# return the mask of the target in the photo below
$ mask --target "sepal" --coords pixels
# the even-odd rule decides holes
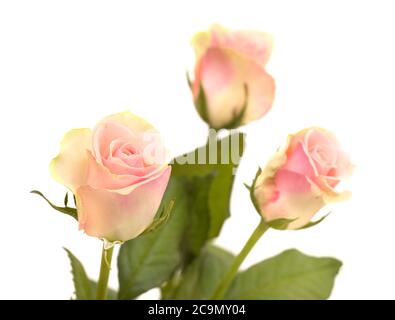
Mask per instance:
[[[159,215],[153,221],[150,226],[148,226],[142,234],[143,235],[154,231],[164,226],[170,217],[174,204],[175,200],[170,200],[167,206],[161,210]]]
[[[68,207],[68,194],[67,192],[64,201],[64,207],[54,205],[51,201],[46,198],[40,191],[36,190],[32,190],[30,193],[36,194],[40,196],[54,209],[60,212],[68,215],[72,217],[78,221],[78,217],[77,210],[76,208]]]
[[[319,224],[320,223],[329,216],[330,212],[329,213],[325,215],[316,221],[311,221],[306,224],[303,226],[295,230],[298,230],[307,229]]]

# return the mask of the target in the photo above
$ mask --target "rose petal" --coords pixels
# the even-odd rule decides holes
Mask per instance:
[[[315,145],[328,145],[332,146],[337,149],[340,149],[340,144],[334,135],[328,131],[322,128],[318,127],[311,127],[313,128],[308,128],[304,134],[304,138],[307,149],[308,148]]]
[[[128,127],[118,123],[111,121],[104,122],[100,122],[95,128],[93,132],[93,146],[94,156],[98,162],[102,164],[102,158],[109,158],[111,152],[114,147],[113,142],[121,140],[124,141],[136,141],[137,145],[137,138],[133,136],[133,134]]]
[[[267,33],[251,30],[228,30],[218,25],[213,25],[211,29],[211,45],[219,47],[232,49],[236,52],[245,56],[250,59],[255,61],[260,66],[265,66],[270,57],[272,51],[273,43],[271,35]]]
[[[191,43],[195,51],[196,59],[199,60],[200,58],[206,51],[211,45],[211,36],[209,32],[199,32],[194,35],[192,39]]]
[[[119,113],[111,115],[103,119],[102,122],[114,122],[122,125],[129,128],[132,133],[137,134],[143,134],[150,135],[159,136],[158,132],[152,127],[152,125],[143,119],[131,113],[126,111],[126,112]],[[144,138],[142,142],[146,141]]]
[[[128,161],[127,159],[117,158],[112,158],[111,160],[103,159],[103,164],[112,174],[119,175],[134,175],[138,176],[145,175],[152,170],[152,167],[145,167],[143,161],[142,157],[139,155]]]
[[[304,139],[305,149],[311,158],[314,162],[316,170],[318,175],[326,176],[332,168],[336,168],[337,162],[338,153],[340,149],[339,145],[337,141],[330,133],[323,129],[314,127],[309,129],[306,133]]]
[[[331,174],[334,176],[343,179],[343,178],[347,178],[351,176],[354,170],[354,166],[351,162],[349,156],[342,151],[340,150],[339,154],[338,152],[337,165],[335,171]]]
[[[307,154],[302,144],[298,143],[291,152],[287,151],[287,159],[282,169],[307,176],[312,179],[316,176],[315,171],[314,164]]]
[[[88,153],[88,159],[89,169],[86,178],[86,183],[94,188],[99,189],[116,190],[125,188],[140,182],[144,180],[148,177],[155,173],[158,169],[158,167],[148,167],[133,169],[135,168],[130,168],[128,174],[115,174],[111,172],[108,168],[101,164],[97,162],[91,153]],[[105,160],[105,164],[109,165],[110,169],[111,166]],[[115,165],[114,163],[111,164]]]
[[[285,192],[292,193],[305,193],[311,191],[311,185],[304,175],[289,171],[285,169],[279,169],[276,173],[274,177],[275,184],[278,190]]]
[[[98,190],[88,186],[80,187],[77,191],[78,212],[80,224],[80,229],[84,230],[88,235],[106,239],[110,241],[125,241],[135,238],[145,230],[152,222],[159,207],[170,176],[171,167],[167,167],[158,178],[141,185],[128,194],[122,195],[118,193],[102,190]]]
[[[195,94],[199,91],[200,85],[203,87],[206,98],[208,115],[210,122],[213,126],[220,127],[231,121],[233,117],[240,112],[245,100],[245,94],[242,80],[234,62],[234,54],[229,51],[216,48],[210,48],[198,63],[196,67],[195,74],[194,90]]]
[[[256,187],[258,190],[260,186],[268,183],[268,181],[273,179],[277,171],[286,163],[287,159],[286,152],[288,149],[290,145],[291,140],[293,136],[289,135],[287,138],[286,143],[285,143],[278,149],[270,160],[269,160],[264,169],[259,176],[256,183]],[[256,196],[257,198],[261,198],[257,195]],[[262,198],[265,199],[265,197]]]
[[[248,90],[247,94],[248,104],[245,116],[244,115],[243,123],[247,123],[260,118],[264,116],[271,108],[274,99],[275,93],[275,84],[274,80],[264,69],[253,63],[248,64],[248,65],[244,80]]]
[[[347,190],[338,192],[340,191],[335,190],[333,186],[332,186],[327,177],[319,177],[318,181],[318,185],[321,190],[323,190],[323,199],[326,204],[339,202],[347,200],[351,197],[351,192]],[[336,182],[335,187],[337,184]]]
[[[62,141],[59,155],[50,162],[50,172],[54,179],[67,187],[73,192],[81,185],[85,184],[88,170],[88,157],[87,153],[91,148],[91,144],[92,134],[90,129],[83,128],[85,129],[75,129],[68,132],[64,137]]]
[[[262,214],[267,221],[270,221],[282,218],[283,219],[297,219],[288,225],[288,229],[296,229],[306,225],[319,210],[325,205],[320,190],[305,177],[299,174],[285,170],[281,170],[276,174],[275,183],[275,189],[278,194],[277,198],[264,204],[262,208]]]
[[[275,88],[273,78],[269,75],[253,61],[242,56],[229,49],[209,48],[198,63],[195,71],[194,94],[196,99],[201,84],[207,99],[209,120],[214,126],[219,127],[228,123],[237,115],[240,113],[245,104],[247,99],[247,107],[245,116],[243,120],[244,123],[260,118],[270,110],[273,101]],[[246,96],[245,85],[248,91]]]

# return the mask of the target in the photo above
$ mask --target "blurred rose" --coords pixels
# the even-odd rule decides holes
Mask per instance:
[[[349,197],[349,191],[338,192],[334,189],[342,179],[350,175],[352,171],[352,166],[346,154],[342,151],[336,138],[329,132],[320,128],[308,128],[288,137],[288,141],[284,149],[278,151],[274,158],[269,162],[256,181],[254,192],[255,200],[263,217],[267,222],[279,219],[296,219],[288,225],[288,229],[295,229],[305,226],[320,209],[329,203],[339,201]]]
[[[228,127],[235,127],[260,118],[269,111],[273,102],[275,87],[273,78],[265,70],[265,66],[269,58],[272,48],[272,41],[269,34],[256,31],[229,31],[215,24],[209,32],[202,32],[195,35],[192,41],[195,51],[197,61],[195,67],[194,81],[192,85],[192,91],[198,111],[204,120],[212,127],[218,129]],[[205,96],[206,102],[205,106],[200,105],[199,97],[202,89]],[[234,120],[237,116],[242,116],[235,122]],[[245,112],[241,113],[245,105]]]
[[[81,229],[89,235],[113,241],[124,241],[134,238],[143,232],[152,222],[159,207],[169,179],[171,168],[167,163],[165,150],[157,133],[149,123],[127,112],[108,116],[96,125],[95,129],[75,129],[68,132],[62,141],[60,154],[52,160],[50,167],[53,177],[72,191],[76,197],[79,223]]]

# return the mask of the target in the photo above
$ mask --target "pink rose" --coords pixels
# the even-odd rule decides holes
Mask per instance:
[[[157,133],[150,124],[128,112],[124,112],[106,117],[93,129],[75,129],[68,132],[62,141],[60,154],[52,160],[50,167],[53,177],[72,191],[76,198],[79,224],[80,228],[90,235],[112,241],[126,241],[139,235],[151,224],[158,209],[169,180],[171,168],[166,161],[166,153]]]
[[[254,195],[256,203],[263,218],[268,222],[280,219],[295,220],[286,227],[290,229],[297,229],[307,225],[315,214],[326,204],[346,199],[351,195],[348,191],[339,192],[334,189],[344,177],[348,177],[352,171],[352,166],[348,157],[341,149],[337,139],[329,132],[320,128],[308,128],[288,137],[288,141],[284,148],[277,153],[258,177],[255,184]]]
[[[265,70],[265,66],[270,56],[272,48],[272,41],[269,34],[256,31],[229,31],[215,24],[209,32],[202,32],[195,35],[192,41],[195,51],[197,62],[196,61],[194,81],[192,85],[192,92],[198,111],[204,120],[213,128],[236,127],[260,118],[268,112],[273,102],[275,87],[273,78]],[[205,99],[205,105],[201,106],[200,96],[202,88]]]

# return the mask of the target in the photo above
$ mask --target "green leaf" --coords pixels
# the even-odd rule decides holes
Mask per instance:
[[[219,283],[224,275],[224,271],[228,269],[234,259],[233,255],[227,251],[218,247],[210,245],[203,249],[200,256],[195,259],[193,263],[189,265],[174,292],[170,297],[172,299],[180,299],[184,300],[199,299],[210,299]]]
[[[173,166],[173,177],[185,177],[185,187],[190,196],[189,205],[189,224],[187,228],[189,233],[185,240],[186,252],[193,256],[199,253],[200,248],[209,240],[218,236],[225,220],[230,216],[230,198],[236,169],[243,153],[245,136],[240,133],[234,133],[220,140],[211,139],[208,144],[182,156],[175,158]]]
[[[209,196],[210,221],[209,240],[218,236],[225,221],[230,215],[230,199],[237,167],[244,150],[245,140],[245,136],[239,132],[230,136],[229,137],[230,146],[228,154],[224,156],[232,160],[232,153],[237,154],[237,163],[221,164],[221,163],[216,166],[216,174],[211,185]],[[226,144],[223,138],[217,145],[217,154],[221,152],[221,146],[225,143],[225,147],[226,149]],[[231,141],[235,140],[235,145],[232,145]]]
[[[296,300],[301,299],[305,300],[309,299],[326,299],[329,297],[333,287],[335,278],[342,264],[339,260],[327,257],[321,258],[306,255],[294,249],[282,252],[281,254],[261,262],[238,274],[226,295],[224,299],[243,300],[251,299]]]
[[[36,194],[40,196],[54,209],[58,211],[68,215],[72,217],[78,221],[78,216],[77,211],[75,208],[67,207],[67,205],[64,207],[57,206],[51,203],[40,191],[34,190],[30,193]],[[67,203],[68,199],[67,194],[64,202]]]
[[[71,252],[71,251],[66,248],[64,248],[67,253],[71,263],[73,280],[74,283],[76,299],[79,300],[91,300],[95,298],[95,292],[88,277],[82,264]]]
[[[188,182],[184,182],[186,191],[188,192],[188,210],[189,216],[184,233],[182,245],[183,253],[185,256],[184,260],[188,262],[198,255],[201,249],[204,245],[209,237],[211,218],[208,200],[210,190],[210,186],[214,176],[209,175],[204,177],[193,177],[188,180]]]
[[[184,231],[185,224],[188,217],[187,200],[187,195],[182,182],[182,178],[173,178],[172,176],[161,204],[168,203],[170,199],[175,199],[173,210],[168,222],[162,227],[156,230],[126,242],[121,247],[118,259],[118,275],[120,287],[118,295],[119,299],[133,299],[142,293],[152,288],[159,286],[168,279],[173,272],[181,263],[182,259],[180,247]]]
[[[76,299],[79,300],[95,300],[96,296],[97,282],[89,279],[82,264],[71,252],[71,251],[64,247],[64,249],[67,253],[71,263],[73,280],[74,283]],[[108,288],[107,297],[108,300],[116,300],[117,293],[114,289]]]

